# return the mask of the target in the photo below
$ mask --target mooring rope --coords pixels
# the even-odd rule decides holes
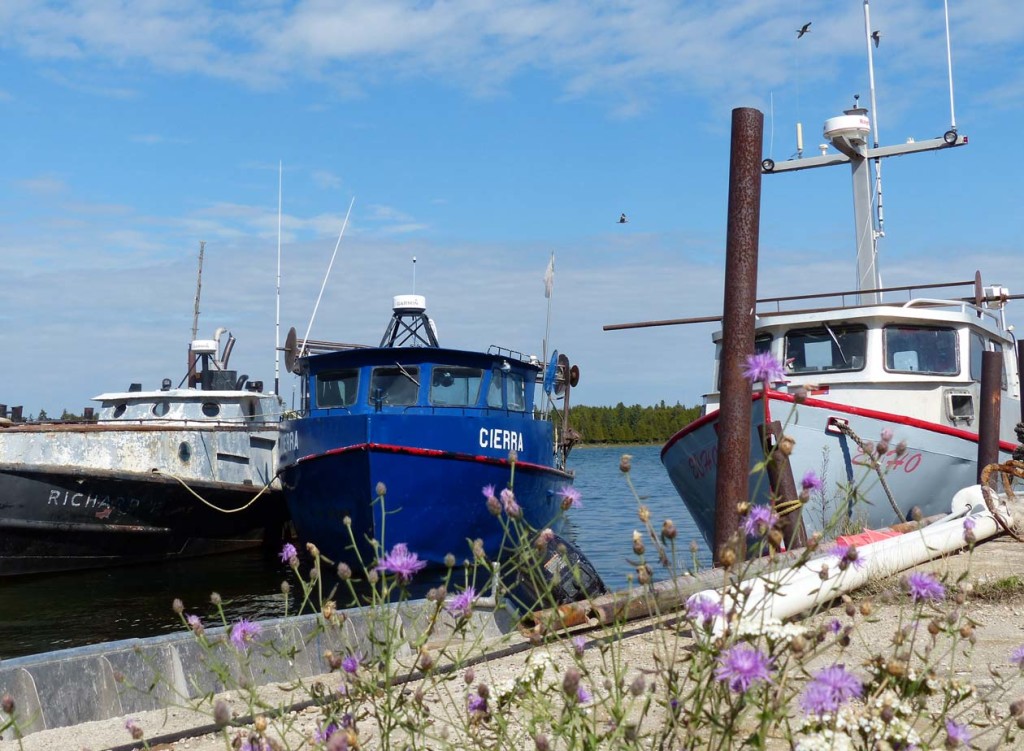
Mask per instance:
[[[233,509],[223,509],[202,497],[198,492],[188,485],[184,479],[174,474],[157,469],[155,473],[174,479],[179,483],[190,493],[202,503],[212,509],[221,513],[228,514],[238,513],[247,509],[255,503],[270,487],[280,472],[276,473],[256,494],[253,498],[241,507]]]
[[[839,431],[853,440],[858,446],[864,456],[868,458],[869,464],[875,471],[879,479],[881,485],[899,522],[905,521],[903,513],[897,504],[891,491],[886,481],[880,464],[872,452],[867,451],[865,442],[859,437],[847,423],[836,421],[835,424]]]
[[[1013,459],[1003,464],[989,464],[984,467],[980,475],[980,482],[982,489],[982,494],[989,511],[1002,529],[1019,542],[1024,541],[1007,523],[1005,519],[995,506],[995,491],[989,486],[988,482],[992,472],[998,472],[1002,478],[1004,490],[1008,500],[1016,499],[1011,486],[1013,477],[1024,479],[1024,461]]]

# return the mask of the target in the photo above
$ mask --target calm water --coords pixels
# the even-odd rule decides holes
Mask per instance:
[[[284,614],[280,582],[288,577],[289,570],[278,560],[253,551],[176,563],[130,567],[0,581],[0,659],[93,643],[165,633],[182,628],[169,606],[175,597],[181,598],[190,612],[209,613],[208,596],[213,590],[222,594],[230,619],[272,617]],[[633,454],[632,478],[657,530],[665,518],[671,518],[679,530],[677,543],[684,560],[689,557],[689,544],[700,537],[660,463],[658,446],[578,448],[569,456],[584,505],[570,514],[570,536],[590,559],[610,589],[625,588],[630,567],[632,529],[640,529],[636,502],[618,466],[622,453]],[[701,564],[707,566],[711,555],[700,542]]]

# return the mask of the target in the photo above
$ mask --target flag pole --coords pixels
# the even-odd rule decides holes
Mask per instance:
[[[542,346],[542,363],[543,367],[547,368],[547,346],[550,333],[551,315],[551,308],[553,287],[554,267],[554,252],[552,251],[548,265],[544,276],[545,288],[545,296],[547,299],[547,309],[545,334]]]

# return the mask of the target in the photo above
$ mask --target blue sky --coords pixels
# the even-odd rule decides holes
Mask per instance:
[[[540,354],[547,310],[542,279],[550,253],[557,255],[550,342],[582,368],[575,404],[697,403],[710,383],[711,325],[603,333],[605,323],[717,314],[722,306],[731,110],[751,106],[765,112],[765,155],[784,160],[795,152],[795,121],[803,122],[806,153],[814,153],[824,120],[869,94],[861,0],[738,0],[726,2],[476,0],[347,2],[254,0],[242,3],[169,0],[55,2],[4,0],[0,5],[0,279],[0,403],[25,405],[25,413],[79,411],[98,393],[182,378],[192,323],[199,242],[206,241],[199,336],[225,326],[238,338],[231,365],[268,385],[274,378],[279,163],[283,163],[281,339],[290,325],[305,333],[350,201],[353,211],[311,330],[311,338],[376,344],[388,320],[392,296],[413,291],[413,269],[444,346],[481,349],[490,344]],[[1019,132],[1024,98],[1024,15],[1012,0],[951,0],[956,122],[969,147],[890,160],[885,167],[886,231],[879,264],[886,284],[983,278],[1022,293]],[[850,289],[856,283],[849,169],[839,167],[764,178],[762,192],[759,295]],[[870,18],[883,37],[875,59],[880,141],[886,144],[938,136],[951,125],[941,0],[874,0]],[[294,378],[282,372],[282,395],[291,399]],[[797,40],[795,30],[809,20],[812,32]]]

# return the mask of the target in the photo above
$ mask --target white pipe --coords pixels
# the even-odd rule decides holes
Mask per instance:
[[[697,599],[720,603],[725,614],[710,625],[715,634],[724,632],[729,612],[743,625],[755,627],[792,617],[858,588],[870,581],[886,577],[965,547],[963,520],[968,517],[974,520],[973,534],[979,543],[1003,530],[983,501],[981,486],[975,485],[959,491],[953,498],[951,514],[927,527],[857,547],[861,564],[839,569],[840,558],[829,553],[812,559],[799,567],[782,569],[738,583],[735,587],[745,593],[737,599],[735,591],[706,590],[692,595],[687,602]],[[1003,514],[1008,524],[1013,523],[1005,510]],[[827,566],[827,574],[822,574],[822,568]]]

